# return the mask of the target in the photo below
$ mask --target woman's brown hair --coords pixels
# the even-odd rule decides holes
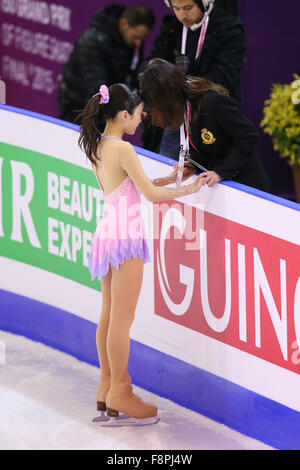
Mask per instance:
[[[197,113],[201,112],[201,107],[203,94],[208,91],[216,91],[220,93],[228,94],[227,90],[223,87],[200,77],[195,77],[187,76],[175,65],[162,59],[152,59],[143,73],[139,74],[140,89],[143,100],[150,111],[152,124],[163,128],[174,129],[178,129],[183,122],[186,110],[186,103],[188,99],[192,106],[193,113]]]

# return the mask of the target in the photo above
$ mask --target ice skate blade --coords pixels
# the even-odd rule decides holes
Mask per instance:
[[[160,419],[156,416],[157,417],[152,417],[140,419],[129,417],[121,419],[119,418],[121,417],[112,418],[111,417],[109,421],[101,423],[101,426],[106,427],[110,427],[131,426],[143,426],[147,425],[156,424],[159,420]]]
[[[92,419],[92,422],[106,422],[110,420],[111,418],[107,416],[104,412],[100,412],[102,413],[98,416]],[[121,414],[117,417],[113,419],[120,420],[129,418],[129,416],[125,414]]]
[[[105,415],[106,414],[102,412],[100,415],[92,419],[92,422],[104,422],[109,420],[110,418]]]

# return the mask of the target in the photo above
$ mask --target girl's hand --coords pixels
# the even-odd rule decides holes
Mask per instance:
[[[198,192],[205,183],[205,182],[201,176],[202,175],[199,175],[196,180],[193,184],[194,186],[194,190],[195,188],[194,192]]]
[[[153,179],[152,182],[155,186],[165,186],[176,182],[177,174],[177,169],[175,169],[175,164],[173,168],[174,168],[173,172],[168,175],[168,176],[160,178]]]
[[[173,172],[168,175],[168,176],[160,178],[156,178],[152,180],[153,185],[158,186],[164,186],[175,183],[177,179],[178,169],[178,163],[176,163],[173,167]],[[196,173],[196,170],[193,165],[189,162],[185,162],[184,167],[182,181],[185,181]]]
[[[201,173],[199,177],[202,179],[203,183],[203,184],[207,184],[209,187],[213,187],[218,183],[220,182],[222,178],[216,172],[212,171],[206,171],[208,172]]]
[[[196,180],[192,183],[188,185],[185,186],[181,186],[181,188],[186,188],[187,194],[190,194],[198,192],[205,183],[204,179],[199,176],[198,176]]]

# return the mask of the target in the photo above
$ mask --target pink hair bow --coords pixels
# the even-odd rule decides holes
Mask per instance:
[[[105,85],[101,85],[99,90],[100,98],[100,104],[106,104],[108,103],[110,98],[109,93],[108,87]]]

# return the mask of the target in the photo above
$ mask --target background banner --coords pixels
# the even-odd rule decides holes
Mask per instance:
[[[0,75],[7,84],[7,104],[20,107],[52,116],[57,116],[57,95],[58,85],[63,68],[73,48],[74,43],[87,27],[93,14],[100,8],[113,3],[108,0],[90,0],[85,2],[81,0],[76,2],[69,0],[47,1],[35,0],[0,0],[1,37],[1,60]],[[162,15],[169,12],[163,1],[157,0],[150,5],[154,8],[156,16],[156,25],[152,33],[147,40],[148,50],[151,42],[159,30]],[[138,2],[130,0],[123,0],[117,3],[128,5]]]

